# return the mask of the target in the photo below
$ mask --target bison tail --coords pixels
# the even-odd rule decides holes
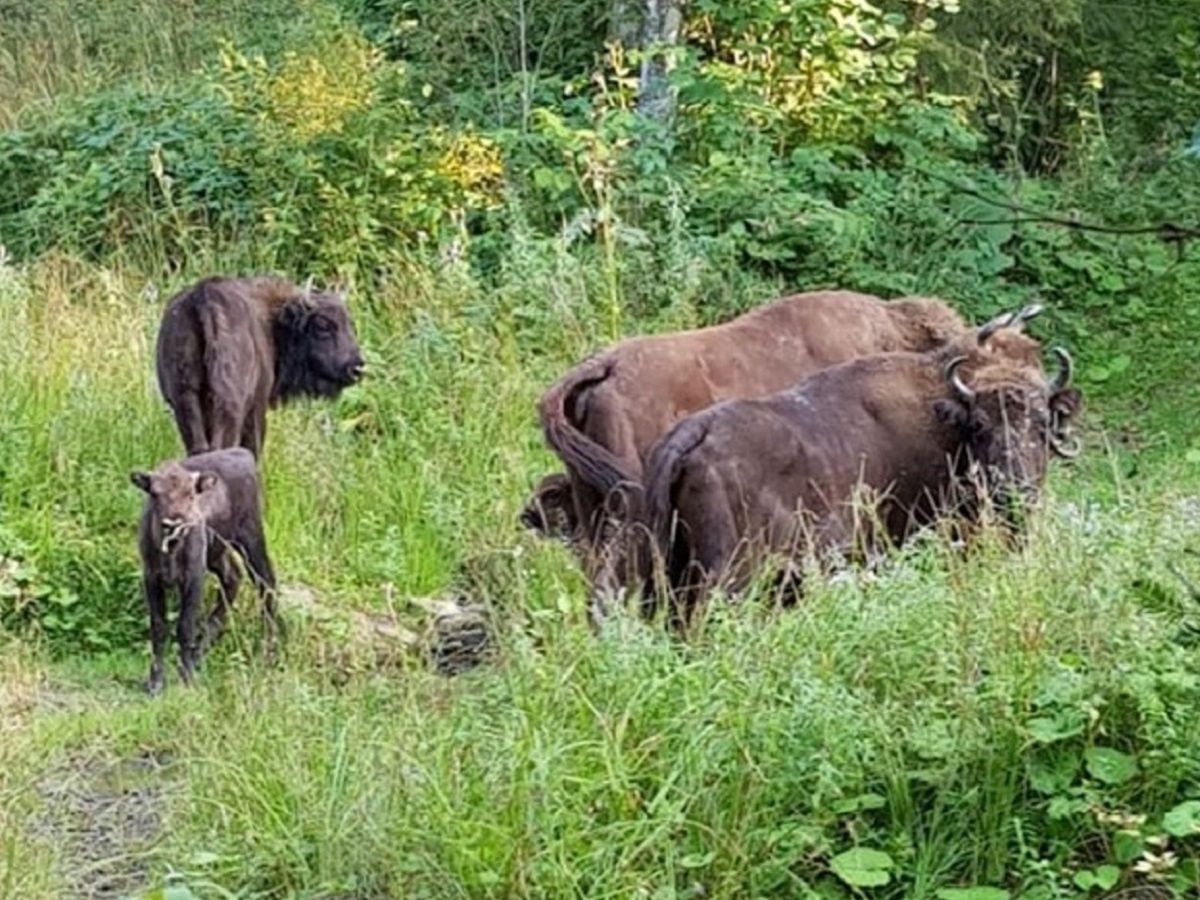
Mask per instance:
[[[546,440],[568,467],[574,471],[583,481],[597,489],[606,496],[620,486],[639,485],[640,479],[620,458],[579,429],[568,412],[569,407],[581,390],[610,378],[613,368],[612,359],[598,358],[583,363],[548,389],[539,402],[539,414]]]
[[[644,494],[647,517],[660,560],[665,562],[669,559],[674,541],[674,510],[672,504],[673,489],[686,458],[707,436],[708,424],[704,416],[695,416],[680,423],[654,446],[647,463]]]

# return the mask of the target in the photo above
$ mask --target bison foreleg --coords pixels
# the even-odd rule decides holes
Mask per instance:
[[[198,572],[187,574],[180,590],[181,600],[179,618],[177,625],[177,639],[179,647],[181,679],[188,685],[192,682],[200,661],[201,647],[197,631],[203,604],[204,569],[200,568]]]
[[[164,656],[168,633],[166,602],[166,588],[161,577],[157,575],[145,575],[144,580],[144,589],[149,616],[152,660],[146,688],[150,694],[155,695],[161,692],[165,686],[164,667]]]

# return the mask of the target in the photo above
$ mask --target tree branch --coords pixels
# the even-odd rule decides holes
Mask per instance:
[[[1034,209],[1014,202],[990,196],[967,184],[921,167],[915,167],[920,173],[954,188],[958,192],[979,200],[991,206],[1015,213],[1016,217],[1001,219],[959,219],[962,224],[984,225],[1052,224],[1074,230],[1113,235],[1155,235],[1161,242],[1175,244],[1180,255],[1187,241],[1200,238],[1200,226],[1182,226],[1168,221],[1157,225],[1133,226],[1117,226],[1081,220],[1077,215],[1065,216]]]

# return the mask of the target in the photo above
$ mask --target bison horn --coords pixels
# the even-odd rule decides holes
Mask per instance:
[[[1077,438],[1070,438],[1068,442],[1066,433],[1055,433],[1050,436],[1049,441],[1051,448],[1058,456],[1069,459],[1073,459],[1079,456],[1081,452],[1081,447]]]
[[[1045,307],[1038,303],[1033,303],[1028,305],[1017,314],[1015,322],[1024,323],[1036,317],[1042,313]]]
[[[1073,362],[1071,356],[1065,348],[1055,346],[1052,351],[1058,360],[1059,364],[1059,370],[1055,377],[1050,383],[1049,388],[1052,393],[1065,389],[1070,384],[1073,370]]]
[[[980,346],[997,331],[1002,328],[1010,326],[1018,314],[1011,312],[1007,312],[995,317],[986,323],[979,329],[977,339]]]
[[[966,361],[967,357],[959,355],[949,362],[946,368],[945,373],[960,400],[968,404],[974,403],[977,394],[963,382],[958,372],[958,368]]]

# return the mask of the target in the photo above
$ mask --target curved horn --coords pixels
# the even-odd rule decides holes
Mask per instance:
[[[1073,371],[1073,360],[1065,348],[1056,345],[1052,351],[1058,360],[1059,364],[1059,371],[1049,384],[1049,388],[1052,393],[1062,390],[1070,384]]]
[[[1035,318],[1043,312],[1044,308],[1041,304],[1035,302],[1028,305],[1019,312],[1016,317],[1016,322],[1023,323]]]
[[[1065,434],[1052,434],[1049,439],[1049,443],[1052,450],[1059,456],[1068,459],[1074,459],[1080,455],[1082,448],[1078,438],[1071,437],[1068,442]]]
[[[1002,328],[1012,325],[1018,314],[1012,312],[1008,312],[999,315],[985,323],[978,331],[977,342],[981,345],[997,331]]]
[[[961,377],[958,373],[958,369],[968,357],[962,356],[957,356],[946,365],[945,373],[960,400],[968,404],[974,403],[977,394],[962,381]]]

